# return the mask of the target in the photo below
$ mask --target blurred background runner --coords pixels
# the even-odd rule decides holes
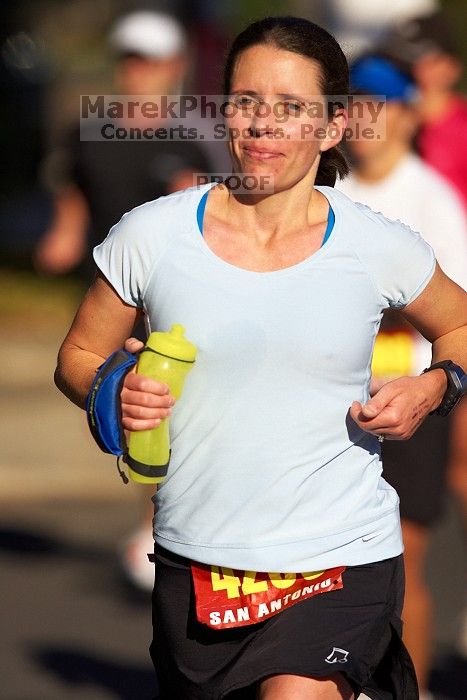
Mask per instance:
[[[351,67],[352,91],[364,95],[386,95],[386,127],[384,139],[349,140],[348,146],[353,164],[352,173],[337,186],[352,199],[363,203],[393,219],[399,219],[421,234],[432,246],[442,269],[463,288],[467,290],[467,223],[461,200],[452,186],[412,151],[411,144],[418,126],[417,93],[415,82],[387,58],[376,54],[366,54],[355,61]],[[415,663],[422,700],[429,698],[428,685],[432,651],[432,599],[425,577],[426,556],[431,530],[441,515],[446,493],[451,420],[430,415],[409,441],[385,441],[382,446],[383,476],[399,492],[406,571],[406,594],[403,614],[405,641]],[[411,325],[406,323],[395,313],[385,312],[375,346],[372,368],[373,376],[372,394],[376,392],[383,384],[399,376],[420,374],[431,362],[431,346]]]
[[[444,13],[438,12],[432,15],[417,17],[396,25],[382,43],[381,50],[406,72],[411,74],[416,82],[419,92],[417,107],[419,118],[419,126],[416,138],[416,146],[423,160],[437,170],[455,187],[467,208],[467,99],[456,89],[463,73],[463,66],[458,46],[451,26]]]
[[[91,281],[94,271],[91,252],[105,237],[112,226],[117,223],[123,214],[138,205],[174,191],[193,185],[193,173],[210,172],[212,166],[205,149],[196,141],[158,140],[86,141],[76,128],[69,141],[67,157],[69,170],[60,174],[60,181],[65,184],[57,193],[55,203],[55,216],[48,231],[39,242],[36,253],[36,263],[39,270],[51,273],[65,273],[82,262],[87,279]],[[174,18],[160,13],[141,11],[120,18],[111,31],[109,40],[115,55],[114,90],[116,95],[127,96],[176,95],[180,93],[188,66],[187,45],[184,30]],[[130,119],[119,121],[119,126],[148,126],[148,118],[137,114]],[[163,127],[168,118],[155,119],[153,126]]]
[[[96,272],[91,252],[106,236],[112,226],[118,222],[124,213],[145,202],[193,185],[193,174],[213,172],[213,156],[217,156],[216,164],[218,172],[225,142],[211,144],[211,149],[198,140],[86,140],[87,131],[92,132],[93,121],[80,133],[79,126],[73,130],[64,149],[65,166],[54,178],[62,184],[55,195],[55,214],[45,235],[40,239],[35,252],[35,265],[41,273],[65,274],[77,267],[88,285]],[[123,100],[130,96],[177,95],[181,93],[189,66],[187,37],[180,23],[171,15],[150,11],[137,11],[119,18],[110,30],[109,41],[115,60],[113,92]],[[132,584],[146,591],[152,590],[153,568],[146,556],[153,549],[152,529],[153,507],[150,499],[154,489],[142,488],[142,524],[121,546],[122,567]],[[169,118],[161,117],[150,123],[140,112],[132,117],[118,121],[118,126],[128,127],[159,128],[169,123]],[[133,333],[140,338],[147,336],[142,323]]]

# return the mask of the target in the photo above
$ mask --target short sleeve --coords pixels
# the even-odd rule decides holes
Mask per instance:
[[[367,266],[383,299],[384,306],[396,309],[402,309],[417,298],[428,284],[434,274],[436,263],[435,255],[432,248],[419,233],[399,221],[393,221],[379,215],[379,225],[371,232],[374,237],[366,251]]]
[[[452,188],[436,174],[436,198],[435,203],[424,208],[421,231],[425,240],[432,246],[435,251],[437,260],[444,273],[465,290],[467,290],[467,218],[461,202]]]
[[[131,306],[143,307],[143,293],[152,267],[157,258],[157,239],[151,219],[151,203],[140,206],[123,215],[119,222],[113,226],[104,241],[94,248],[93,255],[95,262],[100,270],[124,301]]]

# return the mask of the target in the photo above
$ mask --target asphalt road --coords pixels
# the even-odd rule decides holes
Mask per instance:
[[[0,533],[0,563],[2,574],[2,600],[0,697],[4,700],[148,700],[156,696],[157,686],[148,651],[151,635],[149,596],[135,595],[125,583],[119,569],[118,548],[120,542],[137,521],[137,508],[114,502],[46,501],[24,505],[2,506]]]

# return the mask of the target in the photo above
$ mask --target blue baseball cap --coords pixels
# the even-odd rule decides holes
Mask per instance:
[[[416,85],[409,75],[403,72],[389,60],[383,57],[374,55],[368,55],[356,60],[352,65],[350,71],[351,90],[362,94],[375,95],[385,95],[388,101],[413,102],[417,93]]]

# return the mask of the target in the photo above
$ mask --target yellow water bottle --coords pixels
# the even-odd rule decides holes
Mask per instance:
[[[192,367],[196,358],[197,348],[184,337],[185,328],[178,324],[174,324],[169,332],[155,332],[151,333],[139,357],[136,372],[168,385],[171,393],[176,399],[180,398],[185,378]],[[149,430],[131,432],[129,440],[129,452],[125,459],[129,469],[129,475],[133,481],[141,483],[160,483],[166,475],[170,458],[169,417],[163,419],[159,426]]]

